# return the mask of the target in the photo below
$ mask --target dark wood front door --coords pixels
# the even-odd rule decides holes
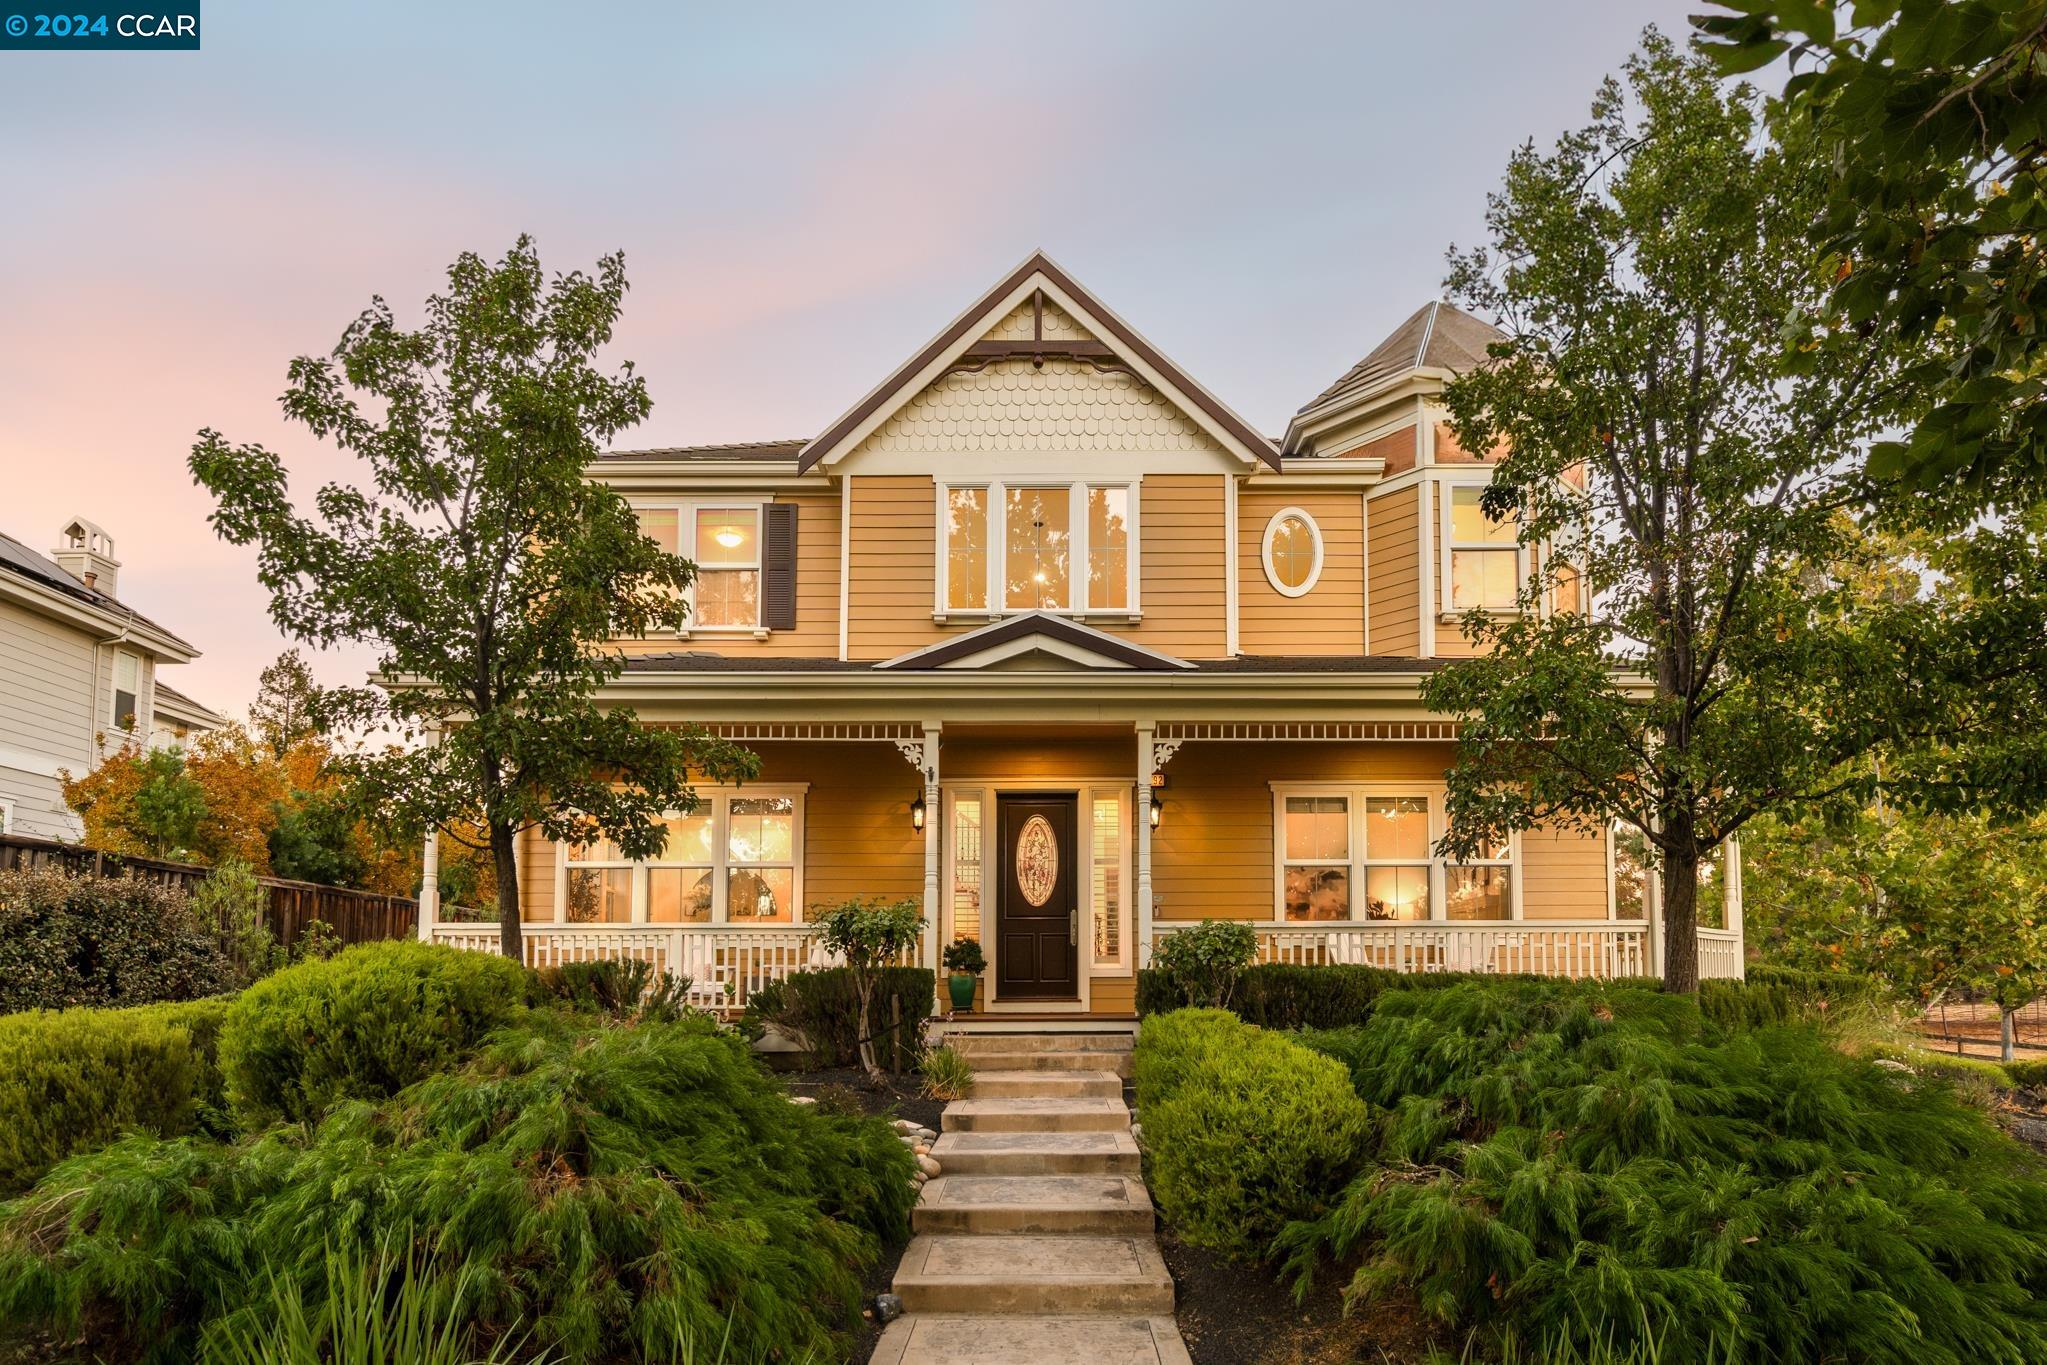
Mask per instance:
[[[1074,794],[998,796],[997,997],[1003,1000],[1077,999],[1078,892],[1076,846],[1077,798]]]

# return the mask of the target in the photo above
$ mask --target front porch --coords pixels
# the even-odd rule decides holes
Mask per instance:
[[[1412,972],[1464,971],[1610,977],[1660,975],[1663,956],[1652,885],[1617,894],[1611,840],[1557,831],[1527,831],[1486,859],[1456,865],[1435,855],[1453,727],[1437,721],[1223,721],[1133,719],[1029,722],[964,719],[714,723],[713,728],[762,754],[762,778],[740,789],[705,789],[702,809],[671,819],[669,849],[641,864],[531,838],[521,849],[524,955],[530,966],[635,957],[693,981],[693,1004],[735,1011],[770,981],[836,964],[810,922],[817,911],[852,897],[917,900],[929,927],[904,963],[940,971],[939,949],[958,936],[978,938],[988,958],[973,1017],[992,1025],[1133,1018],[1136,972],[1166,935],[1206,919],[1235,919],[1257,929],[1263,962],[1362,965]],[[1728,877],[1725,926],[1698,930],[1702,976],[1742,976],[1739,874]],[[419,934],[449,945],[495,951],[497,924],[440,920],[430,845]],[[1016,836],[1001,836],[1006,811],[1045,813],[1041,900],[1022,894]]]

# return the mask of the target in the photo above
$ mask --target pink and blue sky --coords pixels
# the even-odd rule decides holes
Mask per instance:
[[[534,233],[549,269],[575,268],[622,247],[633,287],[615,350],[648,377],[656,408],[625,446],[813,435],[1016,261],[1041,246],[1226,401],[1269,432],[1437,290],[1446,246],[1479,238],[1484,200],[1514,145],[1581,123],[1594,88],[1652,21],[1681,34],[1689,5],[1656,0],[1459,0],[1430,4],[1155,3],[666,5],[378,4],[282,6],[207,1],[202,53],[0,53],[0,528],[45,549],[66,517],[87,515],[118,539],[122,597],[205,651],[166,681],[238,716],[280,648],[249,553],[217,542],[183,463],[198,427],[266,444],[286,459],[301,497],[353,464],[280,419],[275,401],[292,355],[325,352],[374,292],[411,315],[458,251],[499,254],[521,230]],[[354,649],[318,661],[327,681],[358,678],[369,656]]]

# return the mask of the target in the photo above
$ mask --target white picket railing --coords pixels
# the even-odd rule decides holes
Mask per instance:
[[[635,959],[650,961],[659,970],[691,980],[690,1002],[706,1009],[738,1009],[762,986],[794,973],[841,965],[841,959],[823,948],[814,925],[759,926],[616,924],[527,924],[521,925],[522,953],[528,967],[545,968],[571,962]],[[497,923],[440,923],[432,924],[425,933],[430,941],[466,949],[495,952],[501,947]],[[904,954],[898,965],[914,965],[921,961],[920,946]]]
[[[1363,965],[1408,972],[1481,972],[1579,977],[1630,977],[1654,975],[1647,924],[1643,921],[1555,920],[1482,922],[1355,922],[1300,924],[1254,923],[1260,942],[1259,961],[1295,965]],[[1154,943],[1192,923],[1154,923]]]
[[[1737,929],[1702,928],[1697,929],[1699,975],[1701,979],[1745,979],[1743,934]]]

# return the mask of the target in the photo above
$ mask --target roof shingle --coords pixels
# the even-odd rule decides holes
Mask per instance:
[[[1382,381],[1417,368],[1440,368],[1459,374],[1486,362],[1488,345],[1507,335],[1496,327],[1446,302],[1436,301],[1422,307],[1347,372],[1299,410],[1303,413],[1366,391]]]

